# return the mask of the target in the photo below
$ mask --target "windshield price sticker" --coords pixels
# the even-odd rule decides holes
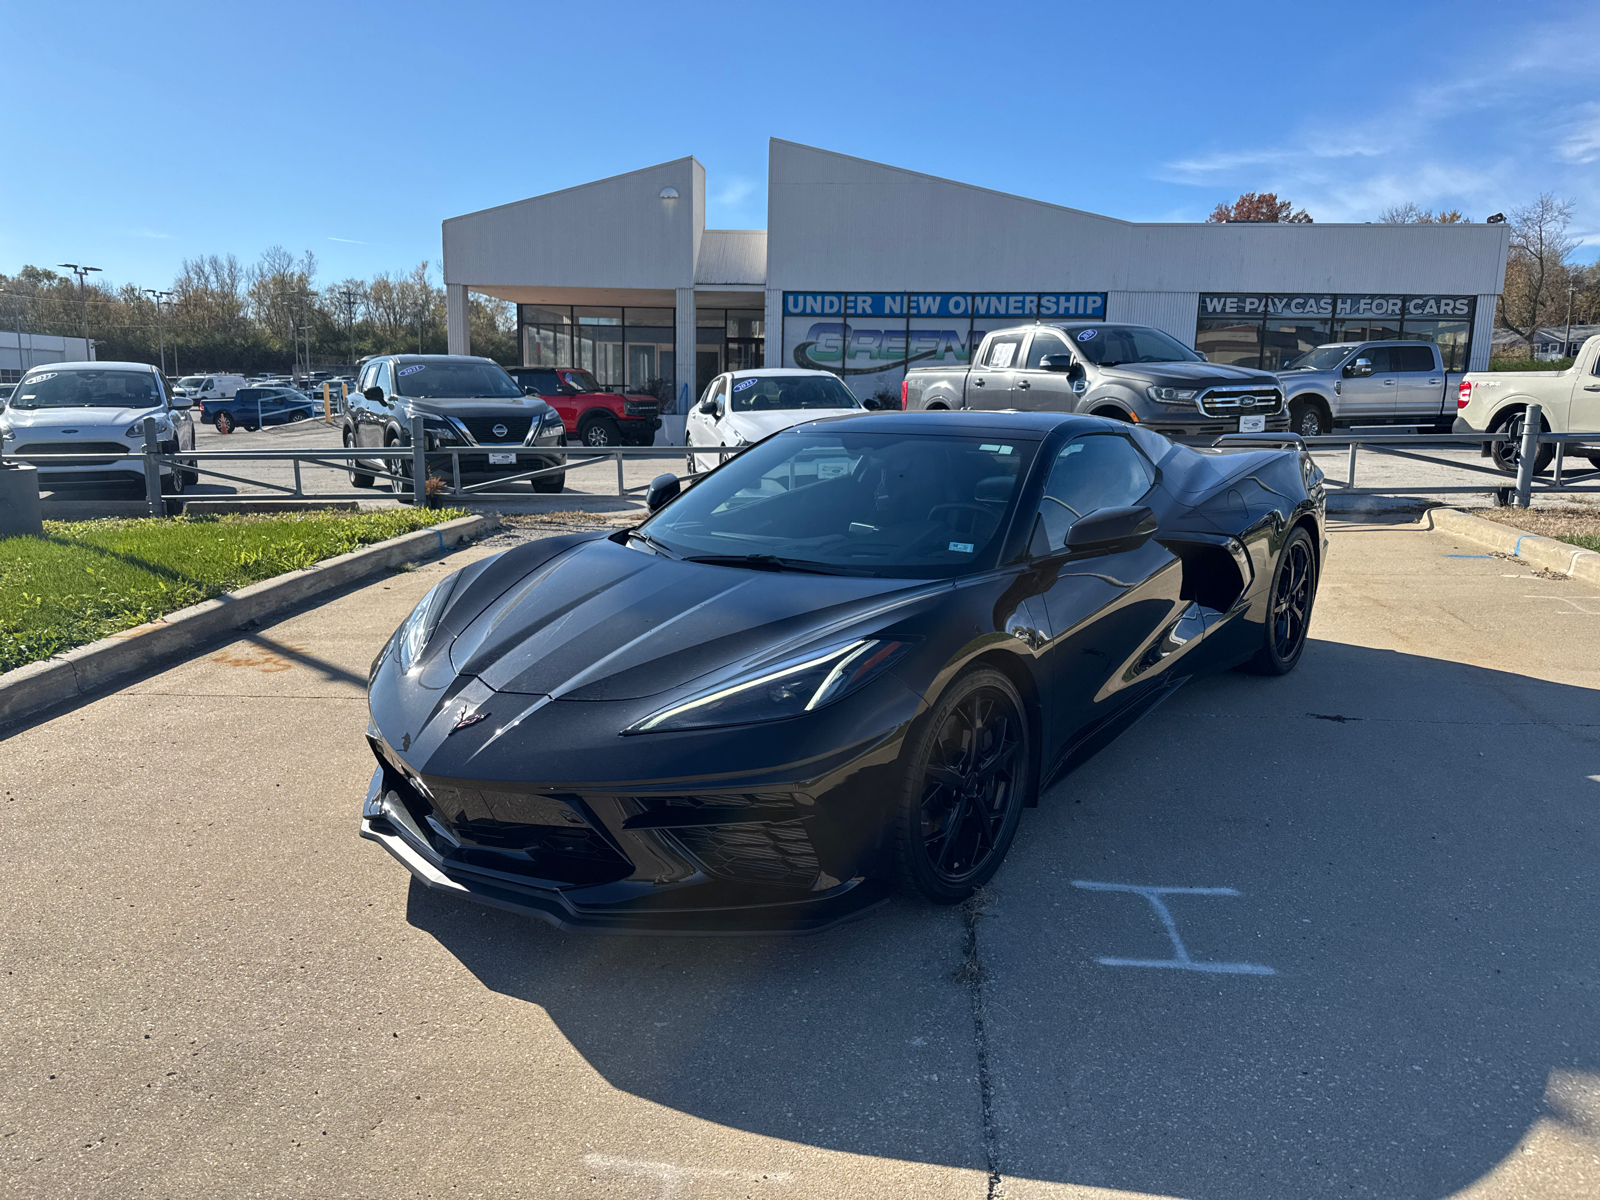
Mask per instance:
[[[426,369],[425,363],[403,367],[398,373],[400,377],[408,376],[422,371]]]
[[[56,372],[48,372],[30,376],[27,381],[30,384],[36,384],[56,377],[60,373]]]
[[[950,542],[948,545],[948,550],[953,552],[968,553],[972,553],[974,549],[974,544],[970,543]]]
[[[850,471],[850,461],[846,459],[828,459],[817,461],[817,476],[819,481],[848,475]]]
[[[755,377],[735,383],[732,389],[735,392],[740,392],[756,385],[758,381]]]
[[[989,452],[1001,455],[1008,455],[1012,453],[1013,449],[1012,445],[988,444],[980,444],[979,449],[981,451]]]
[[[1086,342],[1094,338],[1098,331],[1092,328],[1083,330],[1077,335],[1077,339],[1081,342]]]

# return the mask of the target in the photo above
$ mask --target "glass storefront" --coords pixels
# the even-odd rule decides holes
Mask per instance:
[[[663,413],[673,412],[675,365],[675,314],[672,308],[523,305],[518,306],[523,366],[580,367],[589,370],[603,387],[614,390],[654,394],[663,402]]]
[[[875,397],[899,406],[901,382],[908,366],[963,366],[989,330],[1041,320],[1104,319],[1106,293],[915,293],[785,292],[781,366],[826,370],[839,375],[859,398]]]
[[[755,369],[764,365],[765,315],[762,309],[696,308],[696,396],[701,395],[715,376],[724,371]]]
[[[1470,357],[1472,324],[1477,300],[1471,296],[1415,295],[1251,294],[1201,294],[1194,347],[1210,361],[1275,371],[1299,354],[1323,344],[1381,340],[1423,340],[1437,343],[1447,371],[1462,371]]]

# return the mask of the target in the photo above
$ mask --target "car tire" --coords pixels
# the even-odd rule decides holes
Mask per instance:
[[[405,495],[409,490],[403,481],[406,471],[406,464],[404,459],[396,458],[385,458],[385,467],[391,478],[386,481],[390,491],[397,495]],[[394,434],[389,434],[385,441],[385,449],[399,448],[400,443]]]
[[[1030,727],[1023,701],[1009,678],[993,668],[978,668],[960,676],[949,686],[910,737],[903,752],[904,782],[891,821],[897,880],[936,904],[960,903],[995,875],[1015,835],[1022,811],[1032,797]]]
[[[559,474],[539,477],[530,481],[533,491],[544,494],[560,493],[564,490],[565,482],[565,472]]]
[[[236,427],[236,423],[231,415],[226,412],[217,412],[214,423],[218,433],[224,435],[230,434]]]
[[[348,460],[350,465],[348,473],[350,484],[356,488],[372,488],[375,482],[373,474],[361,472],[356,469],[357,460]],[[350,433],[346,432],[343,439],[345,449],[355,449]]]
[[[1290,431],[1303,437],[1323,436],[1331,433],[1332,425],[1331,418],[1320,401],[1296,400],[1290,404]]]
[[[1285,675],[1296,667],[1304,651],[1317,588],[1317,562],[1313,540],[1304,527],[1297,526],[1290,533],[1278,557],[1268,594],[1262,646],[1246,666],[1252,673],[1271,676]]]
[[[1515,477],[1519,473],[1521,454],[1520,444],[1522,431],[1525,425],[1525,411],[1518,411],[1507,415],[1496,422],[1491,432],[1507,432],[1513,435],[1511,440],[1491,442],[1490,459],[1498,469]],[[1554,445],[1542,444],[1534,460],[1534,471],[1536,475],[1547,469],[1554,457],[1555,449]],[[1548,423],[1541,418],[1541,432],[1548,431]]]
[[[617,423],[609,417],[602,416],[586,419],[579,428],[579,439],[584,446],[592,448],[604,448],[615,447],[621,444],[621,434]]]
[[[1586,457],[1591,466],[1597,470],[1600,470],[1600,455],[1587,455]]]

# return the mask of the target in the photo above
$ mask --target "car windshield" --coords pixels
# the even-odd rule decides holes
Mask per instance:
[[[862,405],[848,388],[832,376],[779,376],[736,378],[732,384],[732,411],[749,412],[812,409],[861,409]]]
[[[1352,348],[1349,344],[1340,346],[1323,346],[1304,353],[1289,361],[1284,367],[1288,370],[1304,369],[1319,370],[1335,369]]]
[[[124,408],[150,407],[162,401],[153,375],[147,372],[107,370],[46,371],[29,375],[19,384],[11,402],[13,406],[21,409],[91,407]]]
[[[200,388],[204,381],[204,377],[198,376],[184,377],[179,380],[177,386],[185,388]]]
[[[585,393],[603,392],[605,390],[592,374],[585,370],[567,370],[559,373],[569,387],[577,392]]]
[[[1089,362],[1103,366],[1112,366],[1124,364],[1204,361],[1202,357],[1170,336],[1154,328],[1109,326],[1063,327],[1078,353]]]
[[[752,447],[702,479],[641,527],[652,545],[668,555],[754,568],[925,578],[959,575],[992,565],[999,541],[1036,446],[1030,441],[1013,437],[861,432],[825,428],[793,429]]]
[[[500,366],[488,363],[454,362],[405,363],[396,363],[396,390],[399,395],[418,398],[520,398],[523,393]]]

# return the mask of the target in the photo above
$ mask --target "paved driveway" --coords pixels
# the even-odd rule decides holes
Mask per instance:
[[[869,920],[814,938],[787,941],[583,938],[423,892],[355,827],[371,757],[362,743],[364,669],[387,634],[436,578],[485,548],[469,549],[273,623],[0,741],[0,1012],[0,1196],[153,1197],[1205,1197],[1592,1197],[1600,1192],[1600,913],[1594,903],[1600,802],[1600,596],[1410,524],[1340,526],[1302,669],[1278,682],[1233,675],[1192,685],[1042,799],[981,909],[967,915],[900,900]]]

